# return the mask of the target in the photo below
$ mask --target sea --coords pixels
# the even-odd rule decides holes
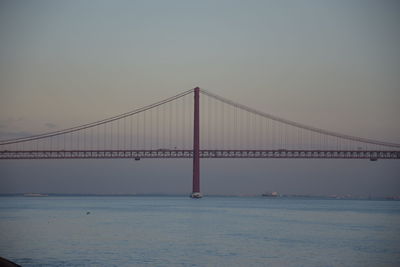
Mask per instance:
[[[309,198],[227,197],[205,197],[201,199],[191,199],[187,196],[73,196],[15,197],[0,197],[0,255],[22,266],[308,266],[400,266],[400,201],[323,199]]]

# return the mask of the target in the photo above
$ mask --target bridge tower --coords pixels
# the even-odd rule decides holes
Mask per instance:
[[[194,124],[193,147],[193,185],[191,197],[194,198],[200,198],[203,196],[200,192],[200,107],[199,103],[200,99],[200,87],[195,87],[194,90]]]

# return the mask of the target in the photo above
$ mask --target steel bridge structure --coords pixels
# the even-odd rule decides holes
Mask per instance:
[[[250,159],[254,158],[275,159],[364,159],[372,161],[393,159],[400,159],[400,144],[352,136],[310,126],[278,117],[240,104],[197,87],[169,98],[135,110],[105,119],[70,128],[23,137],[0,140],[0,160],[61,159],[171,159],[188,158],[193,159],[193,180],[192,197],[201,197],[200,184],[200,159],[213,158],[239,158]]]

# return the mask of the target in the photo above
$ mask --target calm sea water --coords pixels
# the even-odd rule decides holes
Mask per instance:
[[[18,197],[0,197],[0,255],[24,266],[353,266],[400,266],[400,202],[388,201],[331,200],[280,198],[207,197],[196,201],[187,197],[46,197],[40,198]]]

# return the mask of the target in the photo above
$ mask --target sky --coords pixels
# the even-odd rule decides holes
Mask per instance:
[[[70,127],[98,120],[138,108],[197,86],[262,111],[305,124],[350,135],[400,143],[400,52],[400,5],[398,1],[311,1],[59,1],[17,1],[5,0],[0,2],[0,138],[23,136]],[[394,161],[296,160],[202,160],[202,191],[207,194],[251,194],[266,191],[305,194],[364,194],[389,195],[400,194],[400,164]],[[0,193],[31,192],[76,193],[188,193],[191,188],[191,160],[143,160],[139,163],[128,160],[97,160],[39,161],[0,161]]]

